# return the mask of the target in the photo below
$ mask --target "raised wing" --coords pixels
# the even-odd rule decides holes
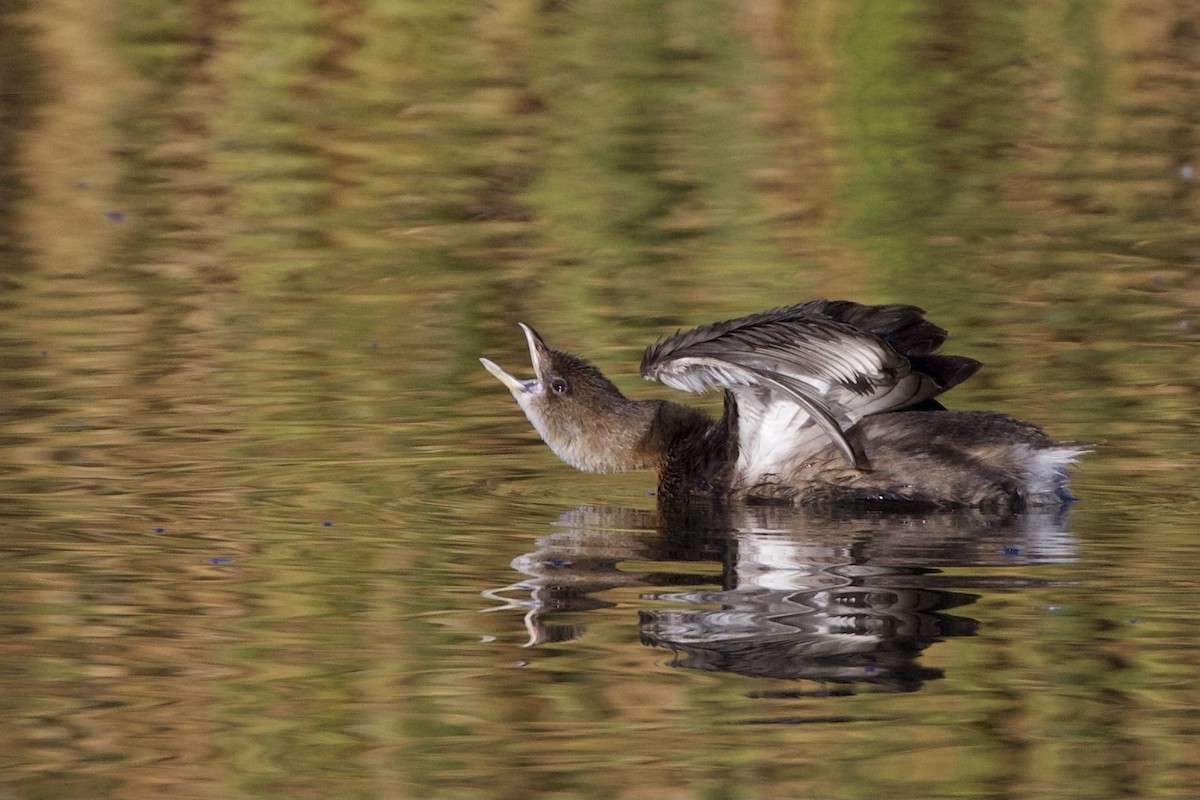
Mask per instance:
[[[843,301],[814,301],[697,328],[671,337],[648,348],[642,360],[641,375],[686,391],[701,392],[717,386],[732,391],[739,402],[739,412],[754,411],[748,420],[743,412],[739,424],[766,425],[769,417],[777,429],[783,419],[796,439],[809,422],[816,425],[839,449],[850,465],[863,467],[845,432],[864,416],[921,404],[972,374],[980,365],[971,359],[930,355],[944,340],[946,332],[923,319],[923,311],[911,306],[864,306]],[[758,437],[760,432],[739,429],[739,441]]]

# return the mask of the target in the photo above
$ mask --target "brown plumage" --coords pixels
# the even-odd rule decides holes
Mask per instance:
[[[867,306],[845,301],[817,300],[681,332],[646,349],[641,375],[687,391],[725,390],[724,413],[716,420],[695,409],[668,401],[628,399],[592,365],[576,355],[550,349],[531,327],[523,325],[536,378],[519,381],[485,358],[482,364],[508,387],[543,439],[564,461],[582,470],[601,472],[651,468],[658,471],[660,502],[679,503],[702,497],[807,503],[892,502],[1007,508],[1066,501],[1066,469],[1084,450],[1075,445],[1051,441],[1038,427],[993,412],[947,412],[936,396],[971,376],[981,364],[970,358],[934,354],[947,332],[924,319],[922,309],[904,305]]]

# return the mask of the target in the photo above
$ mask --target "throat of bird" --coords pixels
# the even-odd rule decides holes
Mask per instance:
[[[533,408],[526,408],[527,416],[544,441],[560,459],[579,470],[597,473],[620,472],[660,467],[662,462],[662,447],[654,435],[656,415],[661,401],[640,401],[623,398],[619,402],[600,408],[588,409],[586,413],[564,417],[540,414]]]

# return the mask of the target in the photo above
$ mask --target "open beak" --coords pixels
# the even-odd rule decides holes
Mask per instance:
[[[524,323],[518,323],[524,332],[527,341],[532,366],[537,377],[527,380],[521,380],[511,375],[492,361],[486,358],[480,358],[481,363],[489,372],[506,386],[516,399],[524,395],[541,391],[541,379],[544,369],[549,357],[549,349],[534,329]]]

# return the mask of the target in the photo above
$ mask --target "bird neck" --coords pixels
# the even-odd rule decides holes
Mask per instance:
[[[713,419],[698,409],[667,401],[645,401],[652,406],[653,412],[650,425],[644,438],[644,450],[654,454],[653,466],[661,472],[674,462],[683,459],[688,460],[695,459],[701,450],[705,449],[713,427]]]
[[[620,396],[610,401],[590,408],[585,420],[544,420],[529,416],[543,438],[560,458],[578,469],[591,472],[621,472],[647,468],[661,471],[679,448],[681,440],[703,431],[711,421],[703,413],[685,406],[660,400],[635,400]]]
[[[601,411],[596,417],[596,450],[605,453],[611,464],[611,471],[626,471],[651,468],[658,469],[665,460],[666,449],[658,433],[660,426],[658,422],[662,407],[669,404],[662,401],[623,399],[621,404]]]

